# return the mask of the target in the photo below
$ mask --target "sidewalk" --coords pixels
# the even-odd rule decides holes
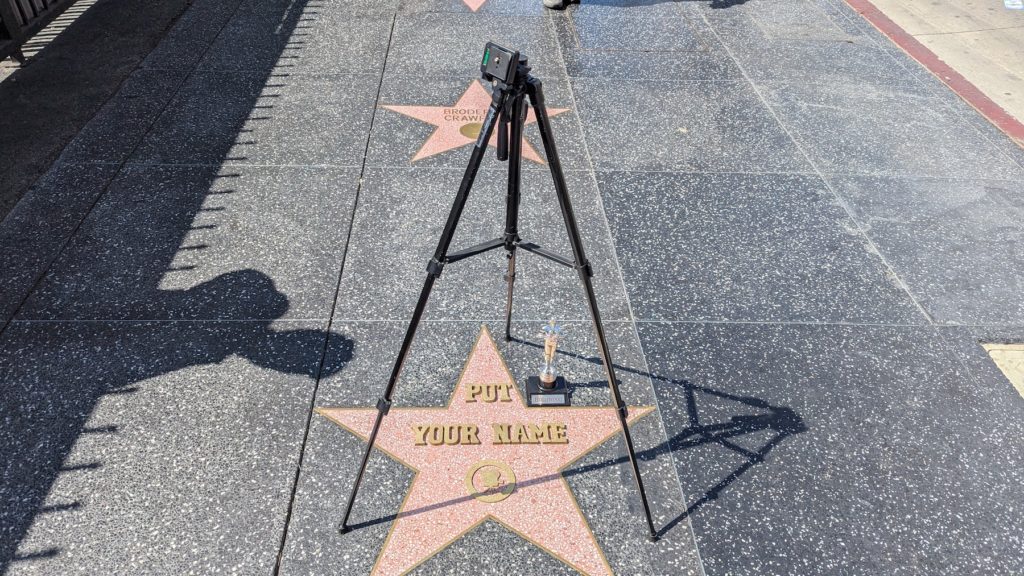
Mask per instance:
[[[0,225],[0,383],[0,574],[356,574],[402,572],[421,574],[1020,574],[1024,466],[1024,401],[981,343],[1024,343],[1024,151],[840,0],[681,2],[595,0],[552,13],[535,0],[236,0],[196,2]],[[481,326],[503,333],[506,257],[497,253],[448,265],[438,285],[395,395],[394,423],[373,455],[349,534],[337,531],[364,445],[366,413],[382,392],[487,102],[477,78],[481,50],[488,39],[524,52],[542,81],[625,400],[639,417],[631,427],[661,540],[650,544],[621,436],[597,434],[610,399],[576,276],[547,261],[520,254],[512,342],[480,347]],[[539,328],[553,317],[567,327],[557,364],[574,387],[573,406],[595,410],[593,419],[570,418],[567,446],[494,447],[495,469],[514,470],[516,485],[504,501],[480,504],[464,446],[401,447],[420,417],[451,424],[468,384],[518,384],[539,368]],[[523,163],[522,237],[568,253],[546,165],[539,154]],[[481,169],[453,247],[498,236],[503,224],[506,167],[491,154]],[[533,473],[554,454],[567,461],[552,474]],[[524,135],[529,150],[542,150],[535,123]],[[229,11],[213,29],[208,10]]]
[[[882,0],[872,3],[868,0],[851,0],[850,4],[870,21],[981,113],[1024,147],[1024,65],[1019,55],[1020,47],[1024,42],[1024,11],[1008,9],[994,1],[978,2],[971,1],[932,3],[914,0]]]

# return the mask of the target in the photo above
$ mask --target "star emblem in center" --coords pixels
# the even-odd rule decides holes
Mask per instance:
[[[406,574],[485,521],[492,519],[583,574],[612,575],[611,569],[561,471],[622,431],[617,415],[612,407],[527,407],[488,330],[483,326],[446,408],[392,408],[383,421],[375,445],[385,453],[417,472],[373,567],[372,574]],[[318,408],[317,412],[366,441],[377,413],[376,409]],[[650,406],[629,409],[630,423],[652,411]]]
[[[412,158],[413,162],[474,143],[479,135],[485,117],[492,100],[491,95],[480,81],[475,80],[459,98],[457,102],[450,106],[415,106],[383,105],[384,108],[435,126],[435,130]],[[523,157],[537,163],[544,163],[539,154],[523,137]],[[569,110],[566,108],[548,108],[548,116],[553,117]],[[525,124],[529,125],[537,121],[534,111],[529,107]],[[497,144],[497,129],[495,129],[488,144],[494,148]]]

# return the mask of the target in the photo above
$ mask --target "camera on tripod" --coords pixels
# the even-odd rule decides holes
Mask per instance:
[[[516,79],[517,70],[520,59],[519,52],[506,49],[491,42],[487,42],[480,69],[483,79],[490,82],[501,82],[510,86]]]

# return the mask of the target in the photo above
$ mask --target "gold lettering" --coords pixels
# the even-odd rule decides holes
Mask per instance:
[[[483,385],[484,390],[483,397],[483,401],[487,403],[494,403],[497,399],[497,395],[495,385],[490,384]]]
[[[468,384],[466,392],[466,402],[476,402],[478,397],[482,391],[482,386],[479,384]]]
[[[564,423],[548,423],[548,443],[555,444],[568,444],[567,431],[567,425]]]
[[[471,425],[465,425],[461,427],[461,439],[460,443],[466,445],[475,445],[480,444],[478,436],[478,426],[469,424]]]
[[[499,397],[500,402],[510,402],[512,399],[510,395],[510,389],[514,386],[510,383],[500,384]]]
[[[493,444],[511,444],[510,428],[510,424],[493,424],[492,428],[494,435]]]
[[[492,423],[493,436],[492,443],[497,445],[508,444],[568,444],[567,424],[559,422],[544,422],[539,424],[527,423]],[[419,424],[411,426],[415,446],[468,445],[480,445],[479,426],[472,424]]]
[[[415,440],[414,444],[418,446],[426,445],[426,435],[430,428],[430,426],[424,425],[412,425]]]
[[[532,435],[529,427],[522,424],[514,424],[514,436],[516,444],[534,444],[538,443],[537,439]]]
[[[428,444],[435,446],[440,445],[444,443],[444,432],[442,427],[438,426],[430,426],[430,434],[428,440]]]

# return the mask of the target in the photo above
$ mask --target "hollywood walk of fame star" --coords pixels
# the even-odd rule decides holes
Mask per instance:
[[[384,108],[435,126],[435,130],[411,160],[414,162],[444,152],[474,143],[479,134],[492,99],[490,94],[479,81],[474,81],[452,106],[413,106],[383,105]],[[544,163],[537,152],[524,137],[523,142],[523,157],[538,163]],[[553,117],[569,110],[565,108],[548,108],[548,116]],[[531,106],[527,114],[526,125],[536,122],[536,117]],[[494,148],[497,144],[496,128],[488,144]]]
[[[463,0],[464,4],[468,7],[474,12],[478,11],[481,6],[487,1],[485,0]]]
[[[611,570],[561,471],[622,430],[612,407],[527,408],[488,330],[483,327],[459,378],[448,408],[393,408],[384,419],[375,446],[417,472],[373,568],[372,574],[405,574],[487,520],[495,520],[585,575],[611,575]],[[556,424],[563,425],[564,436],[548,428],[547,443],[493,444],[502,438],[494,427],[509,423]],[[318,408],[317,412],[366,441],[377,413],[376,409]],[[451,438],[422,433],[425,425],[438,426],[456,425],[465,441],[468,423],[475,428],[467,444],[445,444]],[[483,385],[501,388],[508,393],[492,395],[493,401],[467,399]],[[631,422],[653,411],[650,407],[630,409]]]

